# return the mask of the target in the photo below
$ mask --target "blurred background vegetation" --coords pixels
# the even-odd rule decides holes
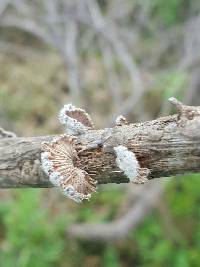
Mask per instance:
[[[170,96],[176,97],[189,105],[200,105],[200,2],[196,0],[93,0],[52,0],[48,1],[26,0],[0,0],[0,125],[7,130],[16,132],[18,136],[33,136],[58,133],[63,132],[56,118],[58,112],[64,103],[72,102],[84,108],[90,113],[98,127],[112,126],[116,116],[122,113],[132,122],[144,121],[163,115],[168,115],[171,111],[167,101]],[[69,235],[67,229],[74,223],[91,222],[96,223],[111,222],[126,212],[134,202],[134,187],[108,185],[99,187],[99,193],[94,196],[91,201],[78,205],[60,195],[55,189],[0,190],[0,267],[49,267],[53,266],[114,267],[124,266],[163,267],[198,267],[200,263],[200,178],[198,174],[169,179],[158,205],[147,215],[136,229],[132,229],[126,238],[115,242],[84,241]]]

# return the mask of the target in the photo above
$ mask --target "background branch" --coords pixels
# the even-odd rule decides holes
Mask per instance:
[[[145,185],[140,194],[139,199],[137,199],[135,204],[120,218],[113,221],[109,223],[102,223],[96,224],[98,223],[90,224],[92,223],[79,224],[75,224],[69,227],[67,231],[71,236],[77,237],[81,239],[96,241],[94,240],[103,241],[113,241],[120,240],[126,238],[129,232],[137,227],[148,213],[150,212],[155,205],[159,199],[163,191],[163,187],[161,183],[153,183],[150,185]]]

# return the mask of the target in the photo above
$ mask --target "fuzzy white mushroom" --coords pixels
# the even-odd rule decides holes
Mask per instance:
[[[124,146],[121,145],[113,148],[116,154],[116,161],[117,165],[124,173],[129,179],[132,183],[134,180],[135,178],[136,180],[139,173],[139,170],[140,166],[136,157],[134,153],[130,151]]]
[[[83,109],[77,108],[71,104],[66,104],[68,105],[64,105],[64,106],[61,110],[58,117],[61,124],[63,124],[65,127],[66,134],[75,135],[81,134],[85,132],[89,129],[94,128],[93,122],[92,121],[88,113],[86,113]]]
[[[44,171],[49,177],[49,179],[54,186],[59,187],[63,194],[73,200],[79,203],[83,200],[91,198],[91,193],[96,191],[96,181],[89,176],[87,172],[74,166],[74,159],[77,158],[77,153],[75,148],[76,144],[76,140],[74,136],[64,135],[59,138],[55,138],[52,142],[46,142],[42,144],[42,151],[41,155],[42,167]]]
[[[123,116],[121,115],[117,117],[115,121],[116,126],[120,126],[127,125],[128,124],[127,119]]]

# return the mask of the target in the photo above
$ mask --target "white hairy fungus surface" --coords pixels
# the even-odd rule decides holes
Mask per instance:
[[[58,117],[61,124],[63,124],[65,127],[66,133],[72,135],[76,135],[84,133],[87,129],[82,123],[71,117],[67,115],[66,116],[66,112],[75,111],[75,107],[71,104],[66,104],[68,105],[64,105],[64,106],[61,110]]]
[[[125,117],[121,115],[117,117],[115,122],[116,126],[118,126],[127,125],[128,123]]]
[[[73,159],[78,156],[75,148],[76,141],[74,137],[68,135],[64,135],[58,138],[54,138],[54,140],[50,142],[46,142],[42,143],[41,150],[42,148],[41,159],[42,167],[44,171],[49,177],[50,182],[55,186],[59,188],[64,195],[78,203],[85,199],[90,199],[92,192],[96,192],[96,181],[91,178],[86,171],[80,169],[74,166]]]
[[[140,166],[136,157],[134,153],[130,151],[124,146],[121,145],[113,148],[116,154],[116,161],[117,165],[124,173],[129,179],[130,181],[134,181],[134,180],[138,175],[138,170],[140,167]]]

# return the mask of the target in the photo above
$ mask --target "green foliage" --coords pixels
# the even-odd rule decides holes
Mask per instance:
[[[123,191],[120,187],[116,187],[111,190],[106,188],[98,194],[93,194],[93,196],[89,202],[87,203],[83,203],[78,209],[76,219],[78,221],[83,222],[87,221],[88,222],[105,222],[111,220],[114,216],[119,205],[119,204],[123,199]],[[107,203],[111,203],[108,206]]]
[[[141,266],[146,267],[174,266],[173,267],[182,266],[187,267],[192,266],[196,267],[199,266],[200,258],[199,252],[200,250],[199,234],[200,224],[199,193],[200,183],[199,174],[197,175],[190,175],[178,178],[169,184],[164,201],[169,204],[170,214],[173,225],[171,234],[162,222],[158,212],[150,215],[134,234],[134,239],[136,239],[138,256],[139,256]]]
[[[174,72],[165,73],[159,76],[158,78],[157,85],[156,87],[161,91],[164,103],[165,103],[168,98],[172,96],[180,98],[186,86],[187,82],[187,76],[185,73],[181,72],[173,71]]]
[[[0,257],[0,262],[3,262],[5,267],[47,267],[54,266],[59,263],[63,255],[65,247],[65,241],[63,237],[64,233],[64,221],[62,217],[50,219],[48,212],[41,205],[40,191],[36,190],[20,190],[15,192],[13,200],[5,204],[2,203],[0,207],[1,222],[4,228],[5,238],[3,245],[1,246]]]
[[[161,0],[153,0],[152,2],[151,0],[152,16],[155,18],[160,21],[163,25],[170,26],[180,21],[183,16],[183,14],[182,14],[187,7],[188,7],[186,1],[184,0],[167,0],[169,1]]]
[[[182,218],[182,216],[188,217],[189,216],[198,216],[200,215],[200,211],[199,207],[198,202],[200,199],[199,191],[200,185],[200,174],[195,174],[197,175],[189,175],[177,178],[175,180],[172,184],[169,185],[169,192],[167,201],[169,201],[173,214]]]
[[[108,267],[120,267],[119,258],[118,252],[117,252],[116,248],[115,248],[111,246],[107,246],[105,249],[105,251],[103,257],[103,266]]]

